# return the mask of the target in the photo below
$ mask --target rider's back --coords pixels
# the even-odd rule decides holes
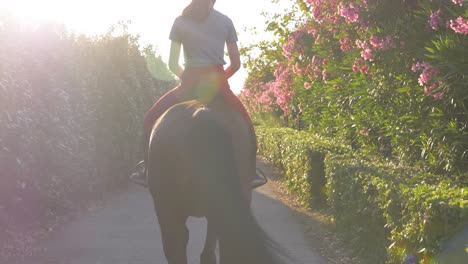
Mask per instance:
[[[230,18],[218,11],[213,9],[206,19],[202,21],[196,21],[184,16],[179,16],[174,22],[169,39],[182,43],[184,53],[185,67],[195,67],[213,65],[223,65],[227,63],[224,60],[224,51],[225,43],[233,42],[237,41],[237,35],[232,21]]]

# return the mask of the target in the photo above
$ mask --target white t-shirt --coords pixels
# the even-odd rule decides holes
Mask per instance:
[[[192,66],[192,67],[213,65],[218,64],[223,65],[227,63],[224,60],[224,51],[225,43],[235,42],[238,40],[235,28],[231,19],[225,15],[216,10],[213,10],[205,21],[200,22],[181,16],[176,18],[172,27],[169,38],[170,40],[182,43],[184,51],[185,66]]]

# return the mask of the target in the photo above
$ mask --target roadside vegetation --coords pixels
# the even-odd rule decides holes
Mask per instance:
[[[274,39],[243,48],[249,75],[241,96],[258,126],[260,153],[285,171],[285,181],[290,191],[301,197],[305,207],[323,210],[331,215],[336,229],[359,256],[369,263],[465,263],[468,258],[468,78],[468,2],[461,0],[437,0],[429,1],[407,0],[296,0],[285,13],[266,16],[266,30],[276,35]]]
[[[11,17],[0,17],[0,209],[0,258],[5,262],[11,256],[28,254],[28,245],[54,228],[55,224],[63,217],[86,206],[88,202],[102,198],[106,193],[127,185],[128,176],[136,162],[142,158],[141,148],[142,120],[145,112],[156,99],[176,83],[153,47],[139,47],[137,38],[127,33],[124,24],[118,25],[102,36],[92,37],[79,36],[66,31],[62,26],[54,24],[25,24]]]

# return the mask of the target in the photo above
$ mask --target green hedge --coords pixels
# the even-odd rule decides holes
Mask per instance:
[[[260,154],[284,170],[287,183],[291,190],[299,195],[305,205],[314,206],[314,198],[327,199],[327,209],[332,214],[337,229],[351,245],[355,252],[364,259],[366,263],[418,263],[462,263],[467,260],[468,255],[465,251],[466,245],[459,242],[456,250],[448,252],[447,246],[451,239],[465,231],[468,224],[468,190],[463,183],[444,180],[445,177],[426,173],[415,168],[402,167],[388,162],[372,161],[352,151],[338,142],[290,129],[277,129],[257,128]],[[324,169],[314,165],[314,157],[323,158]]]
[[[36,238],[38,232],[48,232],[62,217],[87,205],[92,199],[101,199],[104,193],[126,186],[129,175],[138,161],[142,159],[141,140],[144,114],[163,93],[175,85],[175,81],[160,81],[153,77],[148,65],[148,59],[158,57],[148,48],[142,53],[136,37],[124,32],[113,32],[94,38],[72,35],[57,25],[49,24],[25,25],[18,21],[0,16],[0,76],[0,255],[1,263],[14,263],[7,258],[25,254],[28,245]]]
[[[283,170],[286,177],[288,188],[299,196],[301,201],[304,206],[323,206],[325,199],[324,186],[325,186],[324,163],[325,153],[331,152],[340,153],[350,152],[351,149],[322,137],[304,132],[295,132],[295,130],[286,128],[274,128],[266,129],[261,127],[257,127],[256,132],[258,139],[258,147],[259,153]]]

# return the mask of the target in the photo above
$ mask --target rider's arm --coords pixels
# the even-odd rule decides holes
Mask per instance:
[[[238,49],[237,42],[227,42],[226,44],[229,58],[230,60],[230,64],[226,70],[225,69],[226,78],[229,78],[235,74],[239,69],[241,65],[240,60],[240,54]]]
[[[174,74],[180,78],[182,77],[183,69],[179,64],[180,53],[181,49],[181,43],[176,41],[172,41],[171,43],[169,61],[169,68]]]

